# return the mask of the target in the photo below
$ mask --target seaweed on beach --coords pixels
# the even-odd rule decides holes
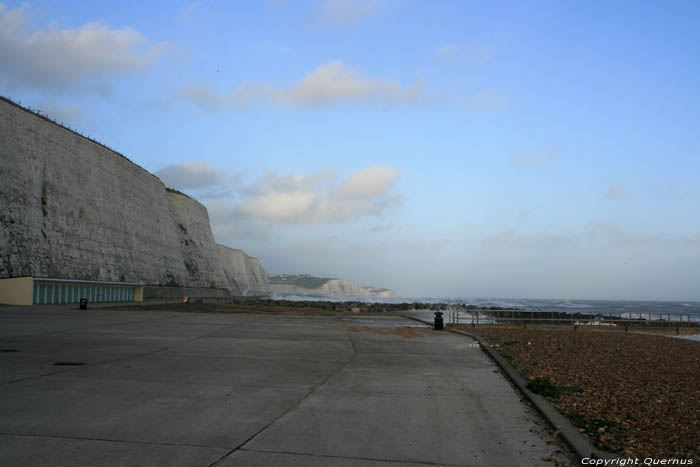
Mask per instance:
[[[561,393],[561,389],[553,384],[552,383],[549,378],[544,378],[541,377],[532,379],[528,384],[527,388],[531,390],[533,393],[541,395],[544,397],[550,398],[555,400],[559,399]]]

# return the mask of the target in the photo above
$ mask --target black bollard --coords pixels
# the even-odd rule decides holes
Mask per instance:
[[[82,311],[83,310],[87,309],[87,299],[85,298],[81,298],[79,302],[79,307]]]
[[[437,330],[442,330],[444,329],[443,322],[443,316],[442,318],[443,313],[439,311],[436,311],[434,317],[434,329]]]

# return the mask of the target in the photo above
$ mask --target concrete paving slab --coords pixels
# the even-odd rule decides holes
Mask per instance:
[[[424,467],[428,466],[435,467],[449,467],[445,464],[406,462],[395,462],[380,460],[353,458],[346,458],[335,456],[328,456],[306,455],[287,453],[273,453],[244,450],[238,450],[223,461],[217,464],[217,467],[265,467],[274,466],[297,467]]]
[[[0,465],[16,467],[65,467],[88,466],[115,467],[146,467],[161,466],[176,467],[207,466],[225,454],[226,450],[205,447],[116,442],[112,441],[60,438],[32,436],[0,435]]]
[[[281,366],[281,358],[263,357],[248,358],[244,356],[236,357],[208,355],[204,356],[165,351],[142,357],[117,361],[74,370],[70,375],[79,378],[137,382],[144,381],[169,383],[174,381],[179,383],[219,385],[240,387],[301,388],[311,388],[321,383],[338,369],[338,361],[286,358]]]
[[[201,383],[197,384],[161,383],[142,381],[135,385],[133,381],[99,380],[59,375],[0,386],[0,433],[13,434],[32,434],[122,441],[195,445],[226,448],[236,446],[284,412],[309,393],[309,385],[294,388],[264,387],[249,388]]]
[[[391,358],[383,357],[380,362],[391,365],[384,368],[377,366],[374,361],[367,364],[373,358],[365,356],[358,356],[353,364],[345,368],[333,378],[334,390],[340,392],[353,392],[377,394],[384,394],[425,395],[433,397],[446,396],[463,393],[467,396],[475,395],[476,389],[470,384],[465,384],[465,381],[484,381],[499,390],[492,394],[489,398],[497,398],[504,394],[508,394],[509,384],[493,374],[495,370],[490,366],[478,368],[460,367],[456,368],[434,367],[435,363],[432,359],[413,358],[412,364],[401,363],[393,364],[399,357]],[[423,370],[419,369],[419,363],[423,363]]]
[[[358,353],[364,355],[388,355],[386,354],[433,356],[436,362],[440,362],[440,355],[451,352],[458,352],[469,347],[470,341],[464,340],[460,342],[450,338],[450,332],[436,331],[425,327],[423,332],[417,333],[415,328],[406,335],[415,337],[394,338],[401,334],[387,335],[385,331],[371,327],[363,326],[348,326],[352,332],[353,342]],[[387,345],[388,338],[392,344]],[[391,326],[395,329],[399,326]],[[439,341],[444,341],[441,345]]]
[[[110,332],[103,332],[104,326],[85,329],[60,331],[35,335],[16,336],[4,339],[0,348],[0,364],[4,371],[0,375],[0,382],[14,381],[30,377],[63,372],[66,368],[58,368],[54,365],[58,362],[80,362],[87,366],[124,359],[137,355],[141,356],[173,348],[186,343],[199,335],[214,332],[222,326],[196,326],[187,333],[181,332],[177,335],[164,335],[163,326],[152,326],[148,328],[141,326],[137,329],[131,329],[132,324],[110,324]]]
[[[335,465],[351,467],[363,465],[551,465],[542,458],[559,456],[549,434],[542,431],[503,377],[470,339],[452,334],[404,328],[416,324],[398,317],[285,316],[261,314],[229,314],[53,310],[22,311],[0,309],[0,349],[18,347],[20,352],[0,352],[0,375],[24,376],[25,380],[0,382],[0,465],[217,465]],[[57,360],[83,361],[85,366],[53,367]]]
[[[273,318],[275,323],[274,327],[269,326],[270,319],[266,319],[264,315],[254,315],[255,317],[239,326],[231,326],[221,329],[217,332],[212,334],[212,337],[227,337],[267,339],[290,339],[300,341],[311,339],[318,341],[335,341],[340,340],[347,343],[347,330],[341,321],[330,318],[326,319],[299,317],[276,316]]]
[[[48,344],[39,346],[35,344],[27,345],[12,343],[11,347],[18,352],[0,352],[0,367],[2,371],[0,375],[0,383],[4,383],[68,371],[72,369],[65,366],[59,366],[55,364],[70,362],[91,365],[123,358],[133,354],[125,349],[121,352],[113,350],[108,352],[103,349],[88,348],[84,347],[79,349],[75,347],[57,344],[53,345]],[[154,349],[158,347],[148,347]]]
[[[306,339],[295,340],[279,338],[271,339],[253,339],[249,338],[239,339],[206,337],[177,347],[176,353],[203,356],[244,356],[252,358],[260,356],[289,359],[309,359],[337,361],[346,361],[352,354],[352,345],[346,341],[334,341]]]
[[[551,457],[554,450],[532,428],[531,416],[527,413],[509,385],[475,346],[467,353],[464,343],[466,339],[456,335],[426,333],[420,338],[407,338],[400,335],[352,332],[352,338],[359,355],[310,397],[244,446],[248,450],[369,459],[397,462],[417,462],[453,465],[539,465],[544,457]],[[386,353],[362,355],[362,348],[370,348],[374,353],[382,342]],[[414,352],[403,355],[394,353],[397,348]],[[419,349],[425,354],[414,353]]]
[[[146,322],[154,320],[166,320],[174,315],[169,312],[144,314],[143,312],[124,311],[119,313],[99,310],[82,311],[78,310],[72,310],[65,306],[51,306],[48,310],[44,307],[0,307],[3,325],[0,329],[0,338],[4,338],[28,335],[34,335],[65,331],[70,329],[83,328],[121,323],[138,322]]]

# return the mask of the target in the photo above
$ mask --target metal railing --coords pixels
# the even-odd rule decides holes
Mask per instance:
[[[696,327],[700,330],[700,312],[681,313],[645,312],[612,312],[590,313],[563,311],[520,310],[447,310],[448,323],[477,325],[490,324],[516,324],[525,325],[530,324],[559,325],[614,326],[635,327],[667,327],[671,328],[690,327]]]

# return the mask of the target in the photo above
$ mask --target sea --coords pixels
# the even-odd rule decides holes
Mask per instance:
[[[421,297],[416,298],[396,297],[385,298],[363,297],[326,298],[303,296],[287,296],[281,298],[289,300],[353,301],[379,303],[425,303],[432,304],[436,303],[474,305],[480,307],[495,307],[513,309],[550,311],[559,311],[573,313],[582,313],[595,315],[608,313],[627,318],[654,316],[662,315],[664,319],[690,321],[700,321],[700,302],[690,301],[643,301],[621,300],[589,300],[567,299],[525,299],[503,298],[471,298],[467,297],[455,298]]]

